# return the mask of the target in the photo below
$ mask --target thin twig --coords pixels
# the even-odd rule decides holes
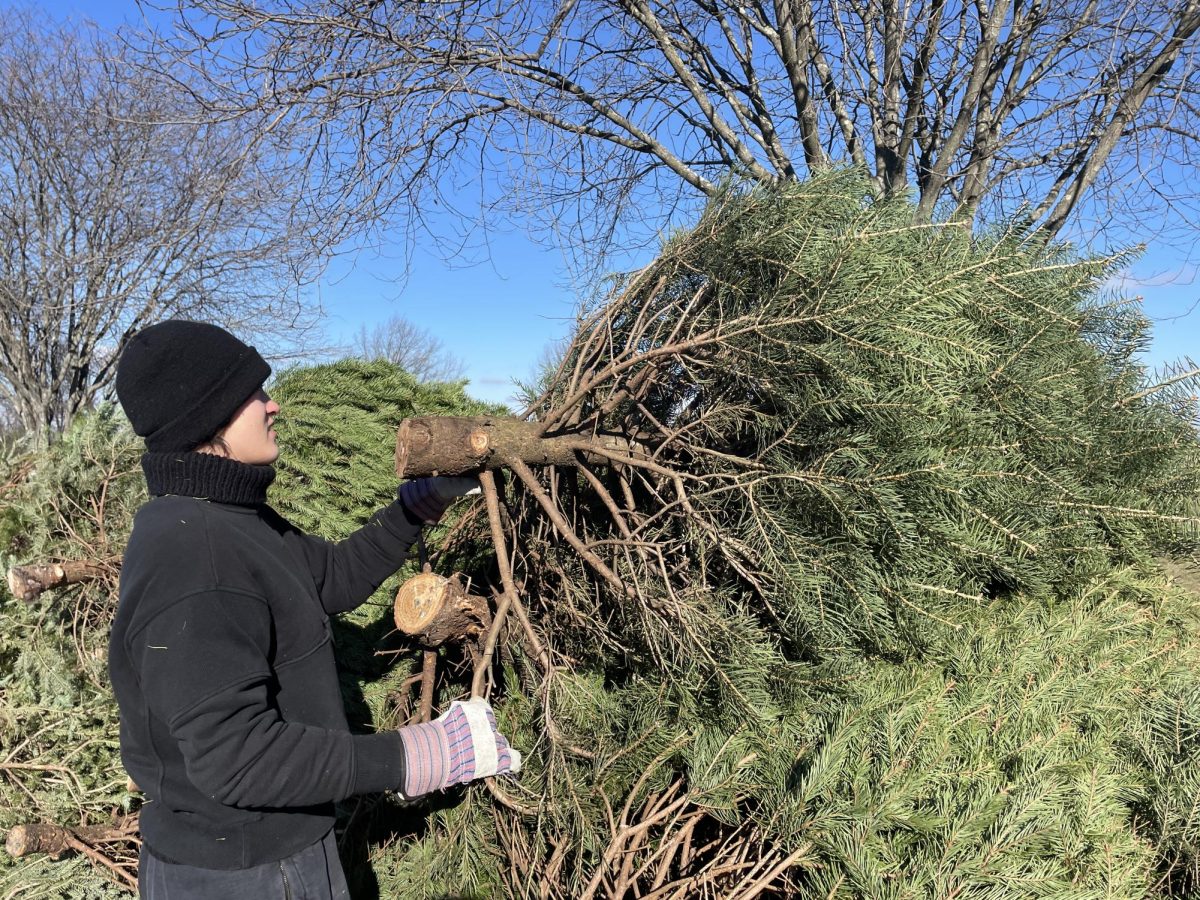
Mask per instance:
[[[427,649],[423,651],[422,668],[420,679],[421,686],[418,717],[418,722],[422,723],[431,721],[432,716],[437,667],[437,650]]]
[[[503,589],[496,611],[479,659],[475,664],[471,688],[471,698],[484,697],[484,681],[491,665],[500,632],[516,592],[508,560],[506,543],[500,518],[498,495],[493,473],[486,470],[480,473],[479,478],[486,505],[493,543],[495,547]]]
[[[123,888],[135,893],[138,889],[137,880],[123,867],[109,859],[104,854],[87,844],[72,835],[68,835],[65,840],[68,846],[100,865],[107,868],[117,876],[117,883]]]

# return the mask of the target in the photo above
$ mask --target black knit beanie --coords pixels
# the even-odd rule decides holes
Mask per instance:
[[[187,451],[213,437],[252,394],[262,386],[272,370],[255,349],[216,325],[180,320],[168,320],[145,328],[131,338],[117,365],[116,394],[136,433],[144,438],[149,451]]]

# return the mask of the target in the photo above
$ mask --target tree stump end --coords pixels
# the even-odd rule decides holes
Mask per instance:
[[[469,595],[457,577],[448,578],[434,573],[421,573],[407,580],[398,590],[394,605],[394,617],[398,629],[427,648],[434,648],[450,640],[461,640],[478,636],[491,618],[485,599]]]
[[[33,823],[14,826],[9,830],[5,844],[5,849],[9,856],[16,859],[22,858],[33,853],[45,853],[55,859],[61,858],[69,849],[68,841],[69,833],[66,829],[48,823]]]
[[[21,601],[27,602],[32,598],[29,594],[30,582],[23,576],[20,567],[10,567],[7,572],[7,587],[12,596]]]

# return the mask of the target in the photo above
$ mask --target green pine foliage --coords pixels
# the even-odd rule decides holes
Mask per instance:
[[[117,712],[105,669],[108,627],[116,602],[116,568],[110,576],[93,583],[46,593],[33,604],[18,603],[4,589],[0,594],[0,779],[0,831],[31,821],[104,823],[116,811],[128,811],[136,801],[126,791],[126,777],[119,760]],[[107,406],[77,420],[60,440],[40,452],[15,443],[0,464],[0,561],[3,565],[75,559],[107,559],[123,552],[134,512],[147,497],[139,463],[141,446],[118,411]],[[115,897],[121,893],[104,874],[80,859],[57,864],[41,857],[15,861],[0,853],[0,896],[88,898]]]
[[[63,559],[99,559],[121,554],[134,511],[147,497],[140,467],[141,442],[133,435],[118,408],[105,404],[40,453],[20,439],[5,449],[0,468],[4,482],[0,492],[0,559],[5,565],[34,560]]]
[[[518,543],[517,574],[562,668],[544,687],[518,647],[508,697],[516,734],[533,748],[529,768],[512,792],[528,813],[503,813],[496,845],[517,846],[503,884],[522,897],[549,877],[557,897],[605,896],[631,867],[646,893],[665,883],[735,895],[755,882],[717,871],[731,861],[720,841],[747,848],[760,876],[785,859],[791,868],[768,883],[803,897],[1180,895],[1196,889],[1195,759],[1183,710],[1197,684],[1195,598],[1170,592],[1154,570],[1157,555],[1195,548],[1200,467],[1192,401],[1182,392],[1149,392],[1136,357],[1148,325],[1132,304],[1107,295],[1102,285],[1121,259],[1087,260],[1014,231],[973,238],[956,227],[913,227],[908,203],[873,203],[856,175],[836,174],[776,190],[732,191],[690,231],[673,237],[650,267],[628,278],[584,325],[532,415],[557,422],[566,403],[581,426],[643,436],[657,465],[681,474],[679,485],[655,470],[633,471],[628,542],[587,481],[560,474],[553,490],[564,519],[604,560],[637,594],[616,592],[554,534],[524,487],[510,487]],[[676,849],[687,810],[703,810],[710,857],[682,863]],[[689,795],[675,819],[655,819],[663,791]],[[619,847],[622,831],[646,821],[639,847]]]
[[[397,483],[394,462],[396,428],[405,417],[423,415],[472,415],[498,412],[501,408],[469,398],[462,383],[418,383],[415,378],[389,362],[348,359],[329,364],[294,368],[280,374],[269,391],[282,408],[277,423],[281,452],[276,483],[271,488],[270,501],[284,516],[304,530],[336,540],[350,533],[378,508],[395,499]]]
[[[1105,277],[1120,260],[1082,260],[1009,231],[974,238],[955,227],[914,227],[905,202],[873,203],[857,176],[840,173],[777,191],[733,191],[691,230],[672,237],[650,269],[625,279],[582,329],[532,414],[550,415],[591,328],[604,328],[595,370],[629,353],[621,379],[658,365],[653,391],[633,403],[605,403],[622,381],[602,383],[582,401],[583,422],[653,436],[652,419],[685,439],[660,442],[658,461],[685,474],[692,514],[653,476],[635,482],[630,495],[655,564],[607,548],[605,560],[640,589],[637,597],[615,596],[556,534],[519,485],[505,487],[524,597],[557,665],[545,680],[512,628],[498,652],[497,718],[527,759],[521,778],[467,788],[413,807],[374,797],[345,805],[343,843],[352,882],[389,897],[610,896],[635,883],[640,896],[744,896],[764,877],[768,896],[856,898],[1151,898],[1200,896],[1200,599],[1159,573],[1161,557],[1195,552],[1200,461],[1188,386],[1153,391],[1136,359],[1148,326],[1135,305],[1105,294]],[[116,751],[115,709],[102,684],[102,645],[112,586],[54,591],[29,608],[4,599],[0,642],[0,759],[44,768],[0,768],[0,827],[29,818],[98,821],[129,803]],[[492,413],[453,385],[421,385],[386,364],[347,361],[282,373],[274,385],[283,455],[271,501],[302,528],[337,539],[394,496],[394,428],[405,415]],[[136,442],[112,412],[97,413],[44,455],[6,460],[0,524],[6,563],[119,551],[142,492]],[[416,652],[390,633],[391,583],[336,630],[353,728],[390,728],[402,719]],[[0,895],[105,897],[120,893],[84,861],[9,860],[0,854]],[[588,481],[560,471],[553,496],[571,524],[599,549],[618,534]],[[670,361],[654,354],[702,287],[682,324],[697,334],[749,316],[755,326]],[[469,529],[440,568],[463,568],[481,585],[491,577],[486,536]],[[464,689],[470,668],[446,657],[439,703]],[[615,471],[597,466],[600,481],[616,490]],[[646,341],[625,342],[649,321]]]

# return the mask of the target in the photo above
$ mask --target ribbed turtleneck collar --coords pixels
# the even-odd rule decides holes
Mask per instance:
[[[146,452],[141,460],[151,496],[172,494],[237,505],[254,506],[265,503],[267,490],[277,474],[272,465],[252,465],[223,457],[195,452]]]

